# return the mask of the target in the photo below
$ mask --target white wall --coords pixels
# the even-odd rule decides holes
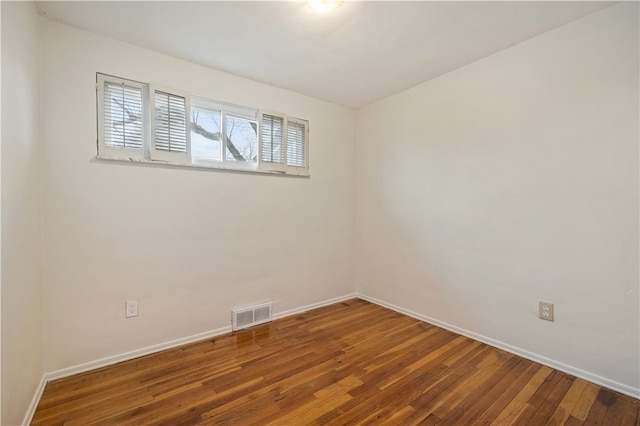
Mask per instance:
[[[2,415],[0,423],[4,425],[20,424],[39,385],[43,372],[43,346],[41,304],[41,154],[42,148],[40,131],[38,17],[34,4],[30,2],[2,2],[2,148],[1,182],[2,236],[1,240],[2,262],[2,309],[1,333],[2,343]]]
[[[636,395],[640,386],[638,258],[638,4],[621,4],[445,75],[357,112],[209,69],[41,19],[42,93],[38,93],[38,47],[35,9],[31,3],[2,3],[2,288],[2,424],[20,423],[43,372],[58,370],[228,326],[230,307],[272,299],[276,314],[354,292],[354,252],[357,252],[357,289],[365,295],[559,364]],[[311,120],[311,179],[129,165],[95,161],[95,75],[96,71],[152,82],[235,103],[278,110]],[[556,323],[536,319],[537,300],[556,303]],[[140,317],[124,319],[124,302],[128,297],[140,300]],[[40,98],[43,112],[43,158],[38,123]],[[42,181],[44,212],[40,215]]]
[[[541,359],[635,395],[640,395],[638,248],[638,150],[639,132],[638,3],[628,2],[607,9],[476,62],[358,111],[356,157],[358,290],[365,295],[484,338]],[[537,319],[538,300],[555,302],[556,321],[552,323]]]
[[[45,370],[49,372],[231,325],[230,308],[271,299],[276,313],[351,294],[354,290],[354,143],[355,113],[351,110],[213,70],[43,19],[43,34],[44,230],[44,292]],[[164,85],[228,102],[280,111],[310,120],[310,179],[133,165],[96,161],[95,72]],[[124,319],[124,303],[127,298],[139,299],[139,317]]]

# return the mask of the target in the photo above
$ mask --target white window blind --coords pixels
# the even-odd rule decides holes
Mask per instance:
[[[260,115],[260,169],[303,175],[308,175],[308,123],[304,120],[288,117],[284,114],[267,112],[262,111]]]
[[[153,108],[154,106],[152,125],[152,147],[151,158],[159,160],[176,161],[176,160],[186,162],[189,145],[189,134],[187,131],[188,123],[187,123],[189,107],[187,97],[177,93],[170,93],[169,91],[153,89]]]
[[[305,168],[307,167],[307,147],[308,133],[307,122],[302,120],[293,119],[289,118],[287,125],[287,165],[292,167]]]
[[[142,121],[142,89],[128,86],[124,83],[118,84],[106,82],[104,87],[105,93],[104,117],[105,121],[105,144],[110,147],[123,148],[142,149],[143,142]]]
[[[100,155],[108,155],[120,157],[133,157],[142,158],[145,141],[146,114],[144,104],[145,100],[145,85],[137,82],[104,75],[97,74],[97,89],[99,94],[98,105],[98,147]]]
[[[263,113],[261,117],[260,154],[261,161],[265,163],[284,164],[285,134],[284,135],[285,117],[272,114]]]

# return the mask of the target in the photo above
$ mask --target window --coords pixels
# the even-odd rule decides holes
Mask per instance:
[[[191,128],[192,154],[191,158],[193,163],[218,167],[245,169],[258,169],[257,157],[258,151],[258,130],[257,126],[258,116],[257,109],[243,107],[210,100],[198,97],[192,97],[191,112]]]
[[[308,161],[308,125],[307,121],[289,117],[283,114],[262,112],[261,117],[261,139],[260,147],[262,167],[269,170],[283,171],[290,174],[305,174]]]
[[[225,142],[224,146],[226,149],[225,161],[229,161],[253,163],[257,163],[257,125],[255,118],[229,114],[224,114],[224,128],[223,135],[225,135]]]
[[[117,78],[107,78],[98,74],[98,114],[100,118],[98,126],[99,154],[107,156],[120,156],[128,158],[143,158],[143,150],[145,142],[144,137],[146,125],[146,118],[144,105],[147,94],[145,84]]]
[[[305,168],[308,161],[308,123],[304,120],[288,118],[287,135],[287,164],[289,167],[293,167],[301,171]]]
[[[285,121],[284,117],[266,113],[262,115],[261,127],[261,161],[268,167],[274,169],[281,168],[284,164],[285,137],[284,135]]]
[[[186,95],[153,88],[152,93],[152,100],[153,110],[151,132],[151,158],[182,163],[186,163],[188,159],[188,147],[189,133],[187,133],[187,121],[188,101]]]
[[[144,162],[242,170],[251,170],[308,176],[308,121],[278,113],[260,112],[256,109],[193,96],[179,91],[97,73],[98,144],[98,157],[106,159],[135,160]]]
[[[192,161],[198,163],[205,164],[213,162],[221,162],[223,157],[222,150],[223,146],[221,142],[222,126],[222,116],[220,110],[197,104],[193,101],[191,109],[191,149]]]

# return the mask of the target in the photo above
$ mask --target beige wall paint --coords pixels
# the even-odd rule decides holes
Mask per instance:
[[[459,69],[358,111],[356,165],[358,289],[361,293],[468,332],[567,367],[640,396],[638,245],[638,126],[638,3],[625,3],[607,9]],[[555,302],[556,320],[552,323],[537,319],[538,300]]]
[[[2,236],[1,240],[2,264],[1,327],[2,351],[1,365],[2,413],[0,423],[4,425],[20,424],[35,394],[43,374],[43,355],[41,301],[41,155],[42,148],[40,129],[38,21],[37,11],[33,3],[21,2],[2,2],[2,131],[1,184]]]
[[[43,42],[44,178],[44,286],[45,368],[48,372],[229,326],[231,308],[272,299],[274,314],[354,293],[354,111],[122,43],[50,21],[42,20]],[[144,166],[96,161],[95,72],[100,72],[188,91],[193,94],[243,105],[284,112],[310,121],[310,179]],[[126,299],[138,299],[140,316],[125,320],[124,305]]]

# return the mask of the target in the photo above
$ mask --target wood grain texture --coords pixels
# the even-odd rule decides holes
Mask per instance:
[[[246,330],[179,347],[49,383],[41,397],[32,425],[346,425],[369,424],[408,425],[640,425],[640,401],[362,300],[355,299],[282,319]]]

